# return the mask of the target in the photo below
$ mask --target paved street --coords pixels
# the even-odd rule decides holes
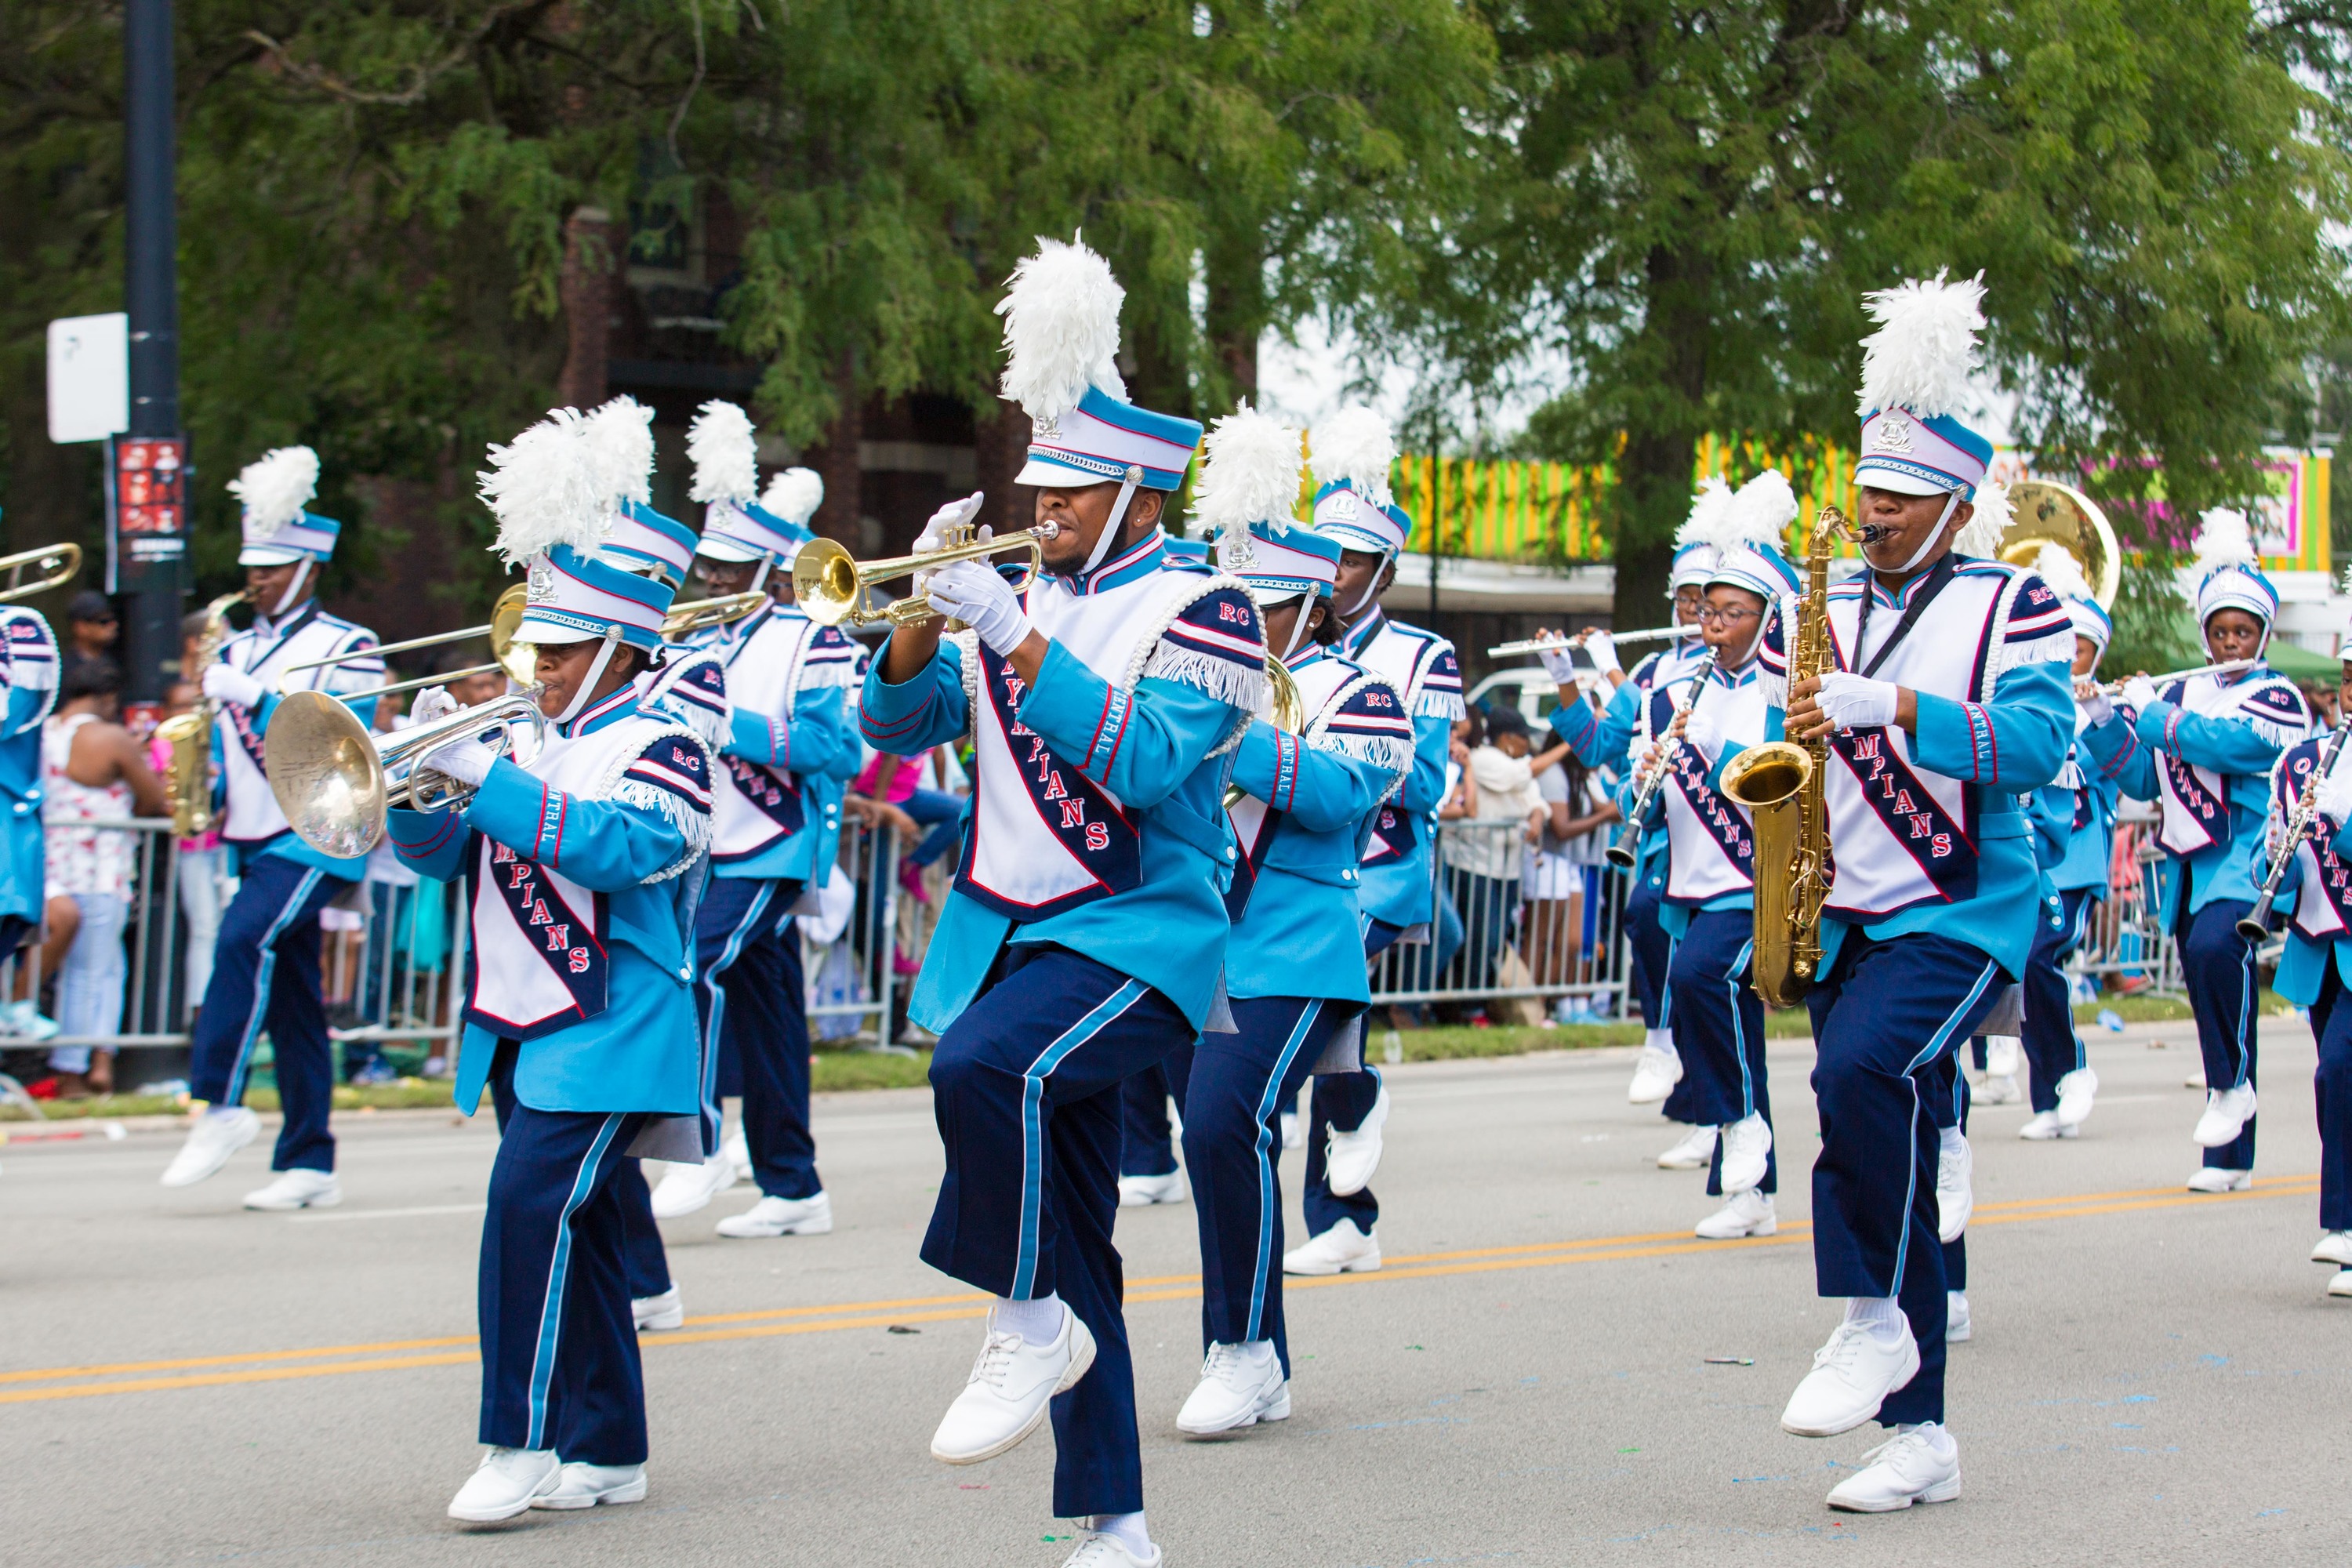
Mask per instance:
[[[1123,1215],[1151,1520],[1171,1565],[1850,1561],[1858,1540],[1898,1563],[2305,1563],[2336,1555],[2352,1354],[2352,1303],[2325,1298],[2326,1270],[2304,1260],[2317,1231],[2308,1030],[2284,1019],[2266,1026],[2260,1185],[2231,1198],[2189,1195],[2195,1054],[2185,1026],[2092,1041],[2105,1092],[2080,1141],[2022,1144],[2023,1106],[1978,1111],[1973,1342],[1953,1350],[1952,1413],[1968,1488],[1958,1503],[1875,1519],[1830,1514],[1822,1497],[1876,1438],[1794,1439],[1775,1418],[1836,1310],[1813,1296],[1803,1173],[1815,1146],[1802,1042],[1771,1053],[1789,1190],[1777,1238],[1733,1245],[1694,1241],[1704,1178],[1654,1169],[1663,1124],[1622,1102],[1627,1051],[1395,1068],[1382,1194],[1385,1273],[1293,1288],[1296,1416],[1222,1442],[1183,1442],[1172,1419],[1197,1371],[1196,1246],[1189,1205]],[[953,1470],[927,1458],[927,1438],[978,1342],[973,1299],[915,1258],[940,1161],[924,1094],[835,1096],[818,1108],[820,1162],[842,1226],[829,1237],[722,1241],[709,1222],[751,1204],[748,1186],[667,1230],[688,1327],[647,1340],[653,1493],[646,1504],[461,1530],[441,1510],[474,1463],[473,1260],[493,1130],[443,1115],[341,1118],[344,1207],[295,1217],[243,1214],[236,1198],[264,1178],[266,1139],[199,1189],[167,1193],[154,1184],[174,1136],[8,1147],[0,1185],[0,1559],[17,1568],[223,1562],[355,1564],[1055,1564],[1068,1549],[1049,1510],[1050,1435],[991,1465]]]

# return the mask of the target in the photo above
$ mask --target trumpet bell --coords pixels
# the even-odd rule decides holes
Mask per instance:
[[[2072,487],[2047,480],[2024,480],[2010,489],[2013,518],[2003,533],[1998,553],[2002,562],[2031,568],[2043,544],[2055,544],[2074,557],[2102,609],[2111,609],[2119,586],[2120,557],[2116,536],[2096,504],[2086,495]]]
[[[536,645],[516,639],[528,603],[527,585],[516,583],[503,591],[494,605],[489,633],[492,657],[510,679],[518,685],[530,685],[535,679]]]
[[[341,858],[366,855],[382,840],[387,822],[388,782],[373,737],[347,704],[325,693],[301,689],[281,697],[264,736],[270,791],[298,837],[320,852]]]
[[[848,551],[837,542],[822,536],[803,543],[793,560],[793,591],[799,609],[812,620],[823,626],[838,626],[857,609],[863,587],[858,565]]]
[[[1723,767],[1718,785],[1719,793],[1753,811],[1793,798],[1810,781],[1813,769],[1812,760],[1802,746],[1786,741],[1769,742],[1743,750]]]

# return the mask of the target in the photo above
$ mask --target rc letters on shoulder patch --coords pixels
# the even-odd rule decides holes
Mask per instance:
[[[705,811],[711,805],[711,776],[709,757],[699,742],[683,735],[666,734],[651,742],[627,770],[625,777],[667,789]]]
[[[1164,638],[1195,651],[1248,665],[1262,665],[1265,657],[1264,637],[1258,610],[1244,592],[1238,588],[1218,588],[1205,595],[1187,607],[1163,635]]]

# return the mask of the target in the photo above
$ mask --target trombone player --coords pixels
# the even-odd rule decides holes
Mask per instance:
[[[1953,416],[1965,400],[1983,286],[1937,278],[1867,296],[1880,330],[1864,342],[1858,492],[1864,572],[1826,591],[1826,668],[1789,689],[1781,726],[1790,738],[1825,741],[1825,816],[1836,875],[1822,910],[1820,965],[1808,997],[1818,1050],[1813,1079],[1822,1138],[1811,1184],[1817,1289],[1845,1310],[1781,1415],[1785,1431],[1829,1437],[1875,1418],[1892,1433],[1827,1499],[1832,1509],[1877,1512],[1957,1498],[1961,1485],[1957,1445],[1943,1426],[1947,1290],[1938,1221],[1939,1137],[1929,1098],[1956,1094],[1956,1050],[2024,969],[2039,908],[2032,837],[2015,799],[2056,779],[2071,742],[2073,628],[2063,604],[2036,576],[1988,556],[1997,540],[1968,539],[1992,445]],[[1787,671],[1794,632],[1767,639],[1767,672]]]
[[[199,674],[205,697],[215,710],[212,744],[219,761],[223,840],[236,858],[241,884],[221,918],[211,973],[192,1043],[191,1096],[207,1105],[162,1178],[163,1186],[187,1186],[212,1175],[257,1133],[258,1119],[242,1103],[258,1037],[268,1030],[285,1119],[271,1161],[277,1178],[243,1199],[247,1209],[285,1210],[340,1203],[329,1117],[335,1072],[320,990],[320,910],[360,880],[366,858],[334,858],[292,834],[265,773],[262,738],[289,667],[328,658],[342,660],[293,677],[299,685],[338,695],[362,693],[382,685],[384,668],[371,630],[323,612],[316,598],[319,571],[333,553],[341,524],[305,510],[315,495],[320,462],[310,447],[277,448],[246,468],[228,488],[241,499],[246,598],[257,612],[250,626],[222,642],[217,660]],[[373,715],[373,699],[355,695],[350,704],[363,724]]]

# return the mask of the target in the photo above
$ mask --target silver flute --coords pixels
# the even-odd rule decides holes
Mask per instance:
[[[1486,652],[1491,658],[1545,652],[1582,646],[1583,637],[1589,633],[1519,640],[1489,647]],[[1615,644],[1697,636],[1701,628],[1696,624],[1643,629],[1611,635]]]

